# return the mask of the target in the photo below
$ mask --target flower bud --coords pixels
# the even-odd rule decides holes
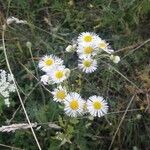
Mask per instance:
[[[70,71],[71,73],[70,69],[66,68],[65,71],[65,75],[67,79],[70,75]]]
[[[27,43],[26,41],[26,45],[30,50],[32,46],[32,43],[28,41]]]
[[[68,45],[66,48],[66,52],[73,52],[75,50],[76,46],[76,44],[72,44],[74,45]]]
[[[120,57],[118,56],[111,55],[110,57],[110,61],[111,59],[114,63],[118,63],[120,61]]]

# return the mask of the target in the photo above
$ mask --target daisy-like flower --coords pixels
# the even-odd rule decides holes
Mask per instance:
[[[113,52],[115,52],[111,49],[110,48],[109,43],[108,43],[104,40],[100,39],[102,38],[97,38],[96,43],[98,44],[96,44],[99,49],[104,51],[110,54]]]
[[[92,116],[96,116],[100,117],[105,115],[105,113],[106,115],[108,110],[108,106],[107,102],[102,98],[104,97],[97,96],[96,95],[89,97],[89,98],[87,102],[87,108],[89,112]]]
[[[92,44],[87,44],[89,45],[79,45],[77,51],[78,54],[80,58],[84,56],[92,56],[96,55],[97,47],[96,46]]]
[[[90,73],[94,72],[97,68],[97,61],[96,60],[91,58],[92,57],[84,57],[83,59],[79,60],[79,62],[78,66],[82,71],[86,73]]]
[[[40,59],[38,66],[39,64],[39,68],[41,68],[41,70],[45,72],[49,72],[55,65],[62,65],[63,64],[63,60],[57,57],[58,56],[50,55],[45,55],[45,56],[41,58],[41,61]]]
[[[77,40],[78,44],[84,45],[89,44],[95,43],[94,42],[97,36],[95,33],[91,32],[84,32],[80,34]]]
[[[74,117],[78,117],[76,116],[82,115],[84,106],[84,100],[82,100],[81,96],[77,93],[75,92],[70,93],[68,94],[64,103],[65,105],[65,109],[64,109],[66,114],[69,116]]]
[[[46,74],[41,76],[41,81],[44,85],[53,84],[55,83],[51,80],[51,78],[49,74]]]
[[[64,67],[66,66],[57,66],[53,67],[53,69],[50,73],[49,71],[50,75],[50,76],[53,82],[56,83],[60,83],[67,79],[68,78],[67,74],[68,70],[69,69]]]
[[[58,88],[54,89],[53,93],[52,91],[53,96],[53,100],[57,102],[64,102],[65,99],[67,95],[67,92],[65,87],[59,86]]]

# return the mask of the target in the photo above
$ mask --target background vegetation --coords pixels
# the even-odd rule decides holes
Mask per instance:
[[[38,126],[34,129],[40,144],[43,150],[55,150],[59,149],[64,150],[68,149],[73,150],[79,149],[80,150],[105,150],[109,149],[120,150],[126,150],[130,149],[137,150],[150,150],[150,117],[149,102],[150,79],[150,50],[149,52],[150,24],[149,20],[150,12],[150,4],[149,0],[82,0],[51,0],[0,0],[0,24],[2,32],[2,26],[10,15],[27,21],[29,25],[14,24],[8,27],[5,35],[5,39],[7,51],[12,70],[17,82],[21,96],[25,102],[25,106],[31,122],[37,122]],[[117,65],[101,60],[97,71],[93,74],[89,75],[85,75],[78,71],[74,71],[70,80],[73,84],[69,85],[70,90],[75,90],[86,96],[97,94],[105,97],[108,101],[110,107],[108,115],[103,118],[97,118],[89,120],[88,118],[71,119],[65,116],[60,106],[53,102],[51,94],[40,85],[34,77],[38,78],[43,73],[38,70],[37,66],[39,58],[44,55],[53,53],[64,59],[67,66],[76,65],[77,58],[76,54],[65,54],[65,47],[70,43],[72,39],[77,37],[80,32],[89,31],[95,32],[110,43],[115,50],[117,55],[121,56],[121,61]],[[31,132],[28,128],[27,130],[18,130],[13,133],[0,133],[0,144],[3,144],[28,150],[34,150],[38,149]],[[0,102],[0,126],[16,123],[22,123],[27,122],[19,101],[17,94],[12,94],[11,99],[11,105],[9,109],[4,105],[2,99]],[[0,51],[0,69],[7,69],[6,62],[2,48]],[[26,45],[27,40],[32,43],[31,53]],[[50,126],[49,122],[57,124],[61,129]],[[10,149],[0,145],[1,150]],[[47,86],[50,91],[53,86]],[[0,39],[0,46],[2,46],[2,39]]]

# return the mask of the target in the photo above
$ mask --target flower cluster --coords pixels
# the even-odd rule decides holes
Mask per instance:
[[[94,72],[97,68],[97,55],[102,53],[103,51],[107,53],[110,59],[111,60],[115,63],[118,63],[120,60],[120,58],[121,57],[112,55],[112,52],[113,54],[114,50],[112,50],[109,44],[104,40],[100,38],[97,34],[90,32],[82,32],[77,39],[76,46],[77,47],[76,51],[79,57],[79,62],[78,66],[82,71],[86,73],[90,73]],[[73,44],[74,45],[70,45],[66,48],[66,52],[70,52],[75,51],[75,45]]]
[[[82,116],[80,115],[88,114],[99,117],[103,116],[107,113],[108,109],[108,105],[106,101],[103,97],[94,95],[89,97],[86,101],[78,93],[74,92],[69,92],[63,83],[69,76],[70,74],[70,70],[63,65],[63,60],[53,55],[45,55],[45,56],[41,58],[38,65],[41,70],[46,73],[46,74],[41,77],[41,80],[45,85],[50,84],[57,84],[57,88],[56,88],[51,92],[53,96],[53,101],[61,103],[64,107],[65,114],[72,117]],[[113,51],[105,40],[102,40],[99,36],[94,33],[88,32],[84,32],[86,33],[81,33],[77,39],[77,40],[76,44],[70,45],[66,48],[66,52],[71,52],[76,51],[79,57],[79,63],[78,65],[79,69],[86,73],[90,73],[94,72],[97,68],[98,65],[97,62],[96,56],[103,51],[108,53],[111,60],[114,60],[117,64],[119,61],[119,56],[113,56],[112,53]]]
[[[70,74],[70,70],[63,65],[63,60],[60,58],[56,56],[52,55],[45,55],[45,56],[41,58],[38,65],[41,70],[46,73],[45,75],[41,76],[41,80],[45,85],[47,84],[51,84],[60,83],[67,79],[68,78]]]
[[[7,74],[5,70],[0,70],[0,95],[3,99],[4,97],[5,106],[6,104],[8,108],[10,106],[9,97],[11,92],[15,92],[15,86],[13,82],[12,83],[12,78],[11,74]]]
[[[59,88],[54,89],[53,93],[52,91],[54,101],[62,103],[64,106],[64,110],[66,114],[67,115],[73,117],[81,116],[82,115],[87,114],[91,114],[89,115],[100,117],[105,115],[106,114],[107,114],[108,109],[108,105],[106,101],[103,97],[97,96],[96,95],[92,96],[89,97],[88,100],[84,100],[78,93],[74,92],[72,92],[68,93],[65,87],[59,86],[57,87]]]

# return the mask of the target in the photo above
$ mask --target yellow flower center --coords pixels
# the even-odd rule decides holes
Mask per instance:
[[[66,95],[65,91],[61,90],[57,92],[56,97],[58,99],[64,100],[66,96]]]
[[[87,42],[91,42],[92,40],[92,36],[91,35],[87,35],[84,37],[84,41]]]
[[[47,59],[45,62],[46,65],[49,66],[53,64],[53,60],[51,59]]]
[[[93,48],[90,46],[86,47],[84,49],[85,54],[91,54],[93,52]]]
[[[75,110],[79,108],[79,105],[77,100],[75,99],[73,99],[70,103],[70,108],[73,110]]]
[[[90,67],[92,63],[92,62],[88,60],[84,60],[83,63],[84,66],[86,67]]]
[[[99,48],[104,49],[108,46],[107,45],[105,42],[101,42],[99,45]]]
[[[96,100],[93,104],[94,109],[98,110],[102,108],[103,106],[101,102],[97,101]]]
[[[63,77],[64,76],[64,72],[62,71],[56,71],[55,75],[57,79],[58,78],[59,79]]]

